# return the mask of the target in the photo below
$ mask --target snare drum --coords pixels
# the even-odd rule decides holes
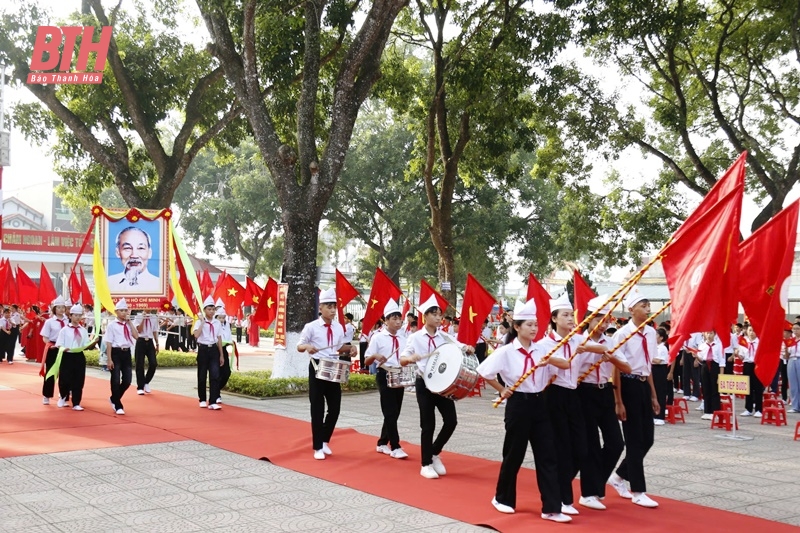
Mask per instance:
[[[350,361],[346,361],[321,358],[316,363],[312,358],[312,363],[315,368],[315,377],[321,380],[338,383],[347,383],[349,376]]]
[[[390,388],[401,388],[410,387],[415,384],[416,376],[416,364],[411,364],[404,367],[383,367],[386,371],[387,386]]]
[[[445,344],[434,351],[428,360],[424,377],[425,385],[430,391],[450,399],[457,400],[464,398],[473,390],[480,377],[477,371],[478,362],[476,356],[464,354],[456,344]]]

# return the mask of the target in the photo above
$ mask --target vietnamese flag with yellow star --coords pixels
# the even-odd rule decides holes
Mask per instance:
[[[343,327],[344,325],[345,306],[349,303],[356,297],[360,295],[359,291],[354,287],[337,268],[335,271],[335,291],[337,299],[338,320]]]
[[[214,300],[221,299],[225,307],[226,313],[230,316],[238,316],[241,307],[245,298],[245,290],[238,281],[224,272],[221,274],[222,280],[218,282],[213,295]]]
[[[382,316],[385,305],[388,303],[389,299],[398,300],[403,293],[391,279],[378,267],[374,277],[369,298],[367,301],[367,308],[362,323],[362,332],[368,333],[374,325]]]
[[[457,340],[468,345],[475,346],[482,332],[484,320],[488,317],[497,299],[490,293],[470,274],[468,274],[462,307]]]
[[[248,277],[246,277],[246,282],[245,295],[243,304],[246,306],[257,306],[264,289],[258,286],[255,281]]]
[[[251,324],[267,328],[272,324],[277,314],[278,283],[270,277],[258,301],[256,310],[251,318]]]

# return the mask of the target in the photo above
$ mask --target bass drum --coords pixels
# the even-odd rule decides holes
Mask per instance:
[[[436,350],[429,358],[423,378],[426,386],[430,391],[450,399],[457,400],[464,398],[473,390],[480,377],[477,371],[478,361],[474,355],[465,355],[456,344],[445,344]]]

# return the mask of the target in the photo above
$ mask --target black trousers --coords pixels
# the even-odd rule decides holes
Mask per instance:
[[[619,386],[621,386],[621,396],[626,412],[626,420],[622,422],[622,426],[626,447],[626,455],[616,471],[619,476],[629,481],[632,492],[646,492],[646,486],[644,470],[644,458],[654,442],[654,427],[653,420],[654,414],[651,401],[651,391],[648,382],[631,378],[621,377]]]
[[[145,384],[151,383],[157,367],[157,361],[155,348],[153,340],[140,337],[137,339],[135,347],[135,369],[137,385],[137,390],[143,390]],[[147,371],[145,374],[145,357],[147,360]]]
[[[53,346],[47,350],[45,358],[45,371],[47,375],[57,359],[58,348]],[[43,383],[42,392],[43,397],[53,398],[55,386],[55,375],[45,379]]]
[[[315,451],[320,450],[323,443],[330,443],[340,413],[341,405],[341,387],[339,383],[326,381],[316,378],[313,364],[309,362],[309,396],[312,432],[312,446]],[[325,412],[327,402],[327,416]]]
[[[241,327],[237,327],[235,328],[237,343],[241,343],[242,342],[243,328]]]
[[[172,326],[166,329],[166,338],[164,346],[166,350],[178,351],[180,349],[179,344],[179,340],[180,334],[178,326]]]
[[[561,503],[557,465],[557,454],[544,393],[531,393],[515,392],[506,402],[504,422],[506,431],[503,446],[503,458],[497,484],[495,498],[500,503],[515,508],[517,501],[517,477],[525,456],[529,442],[534,455],[537,484],[541,499],[543,513],[560,513]]]
[[[701,363],[701,376],[704,399],[704,414],[713,414],[714,411],[720,410],[721,405],[717,379],[720,372],[720,367],[715,361],[709,361]]]
[[[220,396],[220,363],[219,365],[220,353],[216,344],[210,346],[198,344],[197,361],[197,379],[198,395],[199,401],[207,401],[207,393],[206,388],[207,378],[209,384],[210,402],[215,403]]]
[[[439,455],[454,432],[457,425],[457,415],[454,401],[434,393],[428,390],[422,377],[418,377],[415,383],[416,395],[420,413],[421,441],[421,466],[431,465],[433,455]],[[434,434],[436,427],[436,420],[435,413],[437,409],[441,415],[444,423],[434,441]]]
[[[380,437],[377,442],[378,446],[389,444],[392,450],[400,448],[398,426],[398,420],[401,411],[405,390],[405,388],[390,388],[387,384],[387,371],[382,368],[378,368],[376,378],[380,396],[381,409],[384,419]]]
[[[365,368],[365,353],[368,347],[368,342],[362,340],[359,344],[359,352],[360,364],[360,368],[363,369]]]
[[[547,405],[554,434],[555,445],[557,450],[557,464],[561,503],[571,505],[573,501],[572,481],[578,473],[580,466],[585,463],[587,453],[586,426],[577,390],[569,389],[556,385],[550,385],[545,392],[547,399]]]
[[[487,356],[487,345],[485,342],[481,342],[475,345],[475,355],[481,364]]]
[[[190,332],[187,336],[187,350],[195,350],[197,347],[196,337],[192,334]],[[187,327],[187,332],[188,330],[188,325]]]
[[[675,362],[675,369],[673,372],[673,376],[672,387],[677,390],[683,390],[683,378],[682,374],[683,362],[682,358],[683,356],[683,352],[679,352]]]
[[[7,357],[9,361],[13,361],[13,351],[14,350],[10,351],[12,336],[10,333],[6,333],[4,330],[0,330],[0,361]]]
[[[701,396],[700,387],[700,368],[694,366],[695,358],[689,353],[683,352],[683,389],[685,397],[692,396],[699,398]]]
[[[755,363],[749,362],[743,362],[743,374],[750,377],[750,393],[747,397],[745,403],[746,410],[751,412],[758,411],[762,411],[763,405],[763,398],[764,386],[755,374]]]
[[[788,371],[788,360],[781,360],[779,364],[779,371],[781,380],[781,384],[780,386],[782,399],[786,402],[788,398],[788,388],[789,384]]]
[[[132,379],[132,365],[130,349],[112,348],[111,353],[111,358],[115,367],[111,371],[110,383],[111,391],[111,401],[114,405],[115,409],[124,409],[121,400],[131,383]]]
[[[65,351],[63,355],[59,373],[59,394],[61,398],[69,399],[71,395],[73,406],[80,405],[85,381],[86,358],[83,352],[72,353]]]
[[[580,479],[582,496],[587,497],[592,496],[605,497],[606,482],[616,466],[624,448],[624,442],[619,422],[616,415],[614,393],[611,384],[606,384],[602,390],[592,384],[578,385],[578,394],[580,399],[586,427],[587,454],[584,461],[580,466]],[[602,446],[599,435],[602,434]]]
[[[229,356],[229,345],[223,345],[224,365],[220,368],[219,389],[220,391],[225,388],[232,372]]]
[[[188,329],[188,327],[184,325],[185,326],[178,326],[179,338],[179,349],[184,352],[189,351],[188,344],[188,339],[190,336]]]
[[[665,364],[659,365],[652,365],[651,369],[657,396],[659,401],[660,411],[655,417],[664,421],[665,415],[665,409],[667,405],[672,405],[674,401],[674,394],[672,382],[667,379],[669,372],[669,366]]]

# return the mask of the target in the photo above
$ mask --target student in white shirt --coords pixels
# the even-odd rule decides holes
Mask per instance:
[[[2,316],[0,316],[0,361],[2,361],[4,357],[7,357],[8,364],[13,364],[14,346],[14,338],[12,333],[11,312],[10,308],[7,307],[2,310]]]
[[[400,308],[394,300],[390,300],[386,305],[383,312],[385,324],[385,329],[373,335],[365,354],[365,362],[368,366],[375,362],[379,365],[376,376],[380,397],[381,410],[384,418],[381,434],[377,442],[377,452],[385,454],[398,459],[404,459],[408,457],[407,453],[401,448],[397,423],[401,410],[405,392],[405,388],[390,388],[387,384],[387,367],[396,369],[400,367],[399,355],[405,347],[406,338],[401,335],[402,317]]]
[[[495,493],[492,503],[497,510],[504,513],[514,513],[517,502],[517,477],[530,442],[536,466],[537,484],[542,504],[542,519],[565,523],[573,519],[561,512],[561,502],[557,466],[557,453],[554,443],[552,430],[543,392],[551,377],[552,358],[548,363],[538,366],[545,353],[542,348],[533,341],[538,330],[535,301],[531,299],[527,303],[517,302],[514,311],[514,321],[509,334],[509,343],[498,348],[478,366],[477,370],[490,386],[497,390],[502,398],[507,400],[505,411],[505,436],[503,446],[503,457]],[[499,374],[505,383],[514,383],[531,368],[536,369],[514,392],[495,378]]]
[[[720,410],[720,397],[717,380],[720,373],[720,368],[724,368],[725,364],[725,358],[722,343],[717,335],[714,331],[703,332],[704,342],[699,345],[696,357],[700,364],[701,368],[701,378],[703,394],[703,407],[704,413],[700,418],[704,420],[712,420],[714,411]]]
[[[111,390],[110,402],[114,411],[118,415],[124,415],[125,411],[121,400],[131,383],[132,377],[131,350],[138,337],[138,331],[129,318],[129,310],[126,302],[123,297],[115,304],[116,319],[108,323],[104,337],[108,362],[108,368],[111,374],[110,386]]]
[[[48,346],[45,357],[45,377],[49,372],[56,360],[58,350],[54,345],[57,339],[59,331],[67,325],[67,319],[64,315],[65,311],[65,299],[60,296],[52,302],[52,315],[44,324],[40,333],[46,346]],[[43,398],[42,403],[49,406],[49,401],[53,397],[55,388],[55,376],[49,378],[45,378],[43,383],[42,392]]]
[[[743,374],[750,377],[750,393],[747,397],[745,403],[745,410],[739,416],[753,416],[759,418],[762,416],[763,396],[764,386],[755,374],[755,355],[757,351],[759,340],[752,326],[748,324],[746,328],[745,338],[747,346],[743,351]]]
[[[793,336],[787,344],[786,352],[787,380],[789,387],[790,399],[790,407],[786,413],[800,413],[800,324],[794,323],[792,327]]]
[[[151,393],[150,383],[151,383],[157,368],[157,355],[159,351],[158,326],[159,321],[153,310],[145,310],[144,312],[137,315],[134,324],[137,330],[138,334],[135,347],[135,370],[137,385],[137,394],[142,395]],[[145,374],[145,357],[147,360],[147,371]]]
[[[221,340],[222,344],[224,361],[220,368],[219,389],[220,391],[225,388],[232,372],[230,360],[229,346],[233,346],[233,340],[230,322],[221,299],[218,299],[217,306],[216,317],[220,323],[221,327]],[[221,404],[221,391],[216,403]]]
[[[654,419],[654,425],[665,425],[665,414],[667,405],[672,405],[674,400],[672,383],[670,378],[672,366],[668,365],[669,357],[669,351],[667,346],[668,334],[664,328],[657,328],[657,354],[652,360],[652,372],[654,384],[659,401],[660,408],[659,412]]]
[[[192,331],[197,343],[197,374],[199,407],[211,410],[220,410],[223,406],[216,401],[220,396],[219,382],[220,378],[220,369],[225,362],[221,338],[222,326],[214,317],[216,307],[213,300],[209,295],[204,302],[203,316],[196,321]],[[209,390],[208,403],[207,398],[206,384],[208,378]]]
[[[84,410],[81,404],[85,379],[86,359],[83,350],[89,348],[89,342],[88,331],[80,324],[83,317],[83,308],[79,303],[71,307],[69,315],[70,324],[60,330],[55,344],[56,348],[65,348],[59,372],[59,389],[60,397],[57,404],[59,408],[65,407],[71,396],[73,410],[78,411]]]

